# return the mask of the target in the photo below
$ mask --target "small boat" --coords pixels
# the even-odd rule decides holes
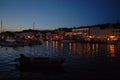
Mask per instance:
[[[22,54],[21,53],[21,57],[17,59],[19,62],[20,69],[25,70],[57,70],[61,69],[61,67],[65,59],[66,58],[55,58],[41,57],[26,57]]]
[[[29,42],[22,40],[17,40],[11,39],[7,39],[3,41],[0,41],[0,45],[3,46],[10,47],[14,47],[27,46],[37,45],[41,45],[41,41],[36,41],[38,40],[34,41],[27,41]]]

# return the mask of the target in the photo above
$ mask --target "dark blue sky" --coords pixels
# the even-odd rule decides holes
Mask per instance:
[[[76,27],[80,26],[84,26],[98,24],[115,22],[120,21],[120,0],[0,0],[0,18],[3,22],[4,30],[16,30],[31,29],[33,25],[33,22],[35,22],[35,28],[38,29],[55,29],[61,27],[72,27],[76,26]]]

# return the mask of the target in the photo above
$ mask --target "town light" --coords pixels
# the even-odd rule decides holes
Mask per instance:
[[[114,39],[116,37],[114,36],[109,36],[110,39]]]
[[[89,38],[94,38],[91,36],[89,36]]]
[[[2,39],[5,39],[5,36],[1,36]]]
[[[28,36],[28,38],[31,38],[31,36]]]
[[[118,37],[116,36],[110,35],[112,36],[109,36],[108,40],[118,40]]]

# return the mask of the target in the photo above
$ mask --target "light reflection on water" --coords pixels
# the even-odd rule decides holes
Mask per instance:
[[[109,45],[110,56],[113,57],[115,56],[115,46],[113,45]]]
[[[25,54],[26,56],[30,56],[32,54],[36,56],[40,56],[57,57],[64,57],[66,58],[65,65],[70,64],[72,64],[72,66],[74,66],[73,63],[74,64],[78,66],[80,63],[80,67],[82,64],[83,68],[86,64],[87,66],[86,62],[88,63],[92,58],[97,60],[93,62],[99,62],[99,60],[97,59],[103,60],[104,57],[105,61],[107,58],[119,57],[120,59],[120,45],[106,44],[97,44],[81,43],[65,43],[54,41],[46,41],[41,44],[43,45],[30,46],[29,48],[28,46],[22,47],[14,47],[16,48],[8,47],[0,47],[0,71],[5,71],[14,70],[16,69],[14,65],[15,64],[17,64],[14,61],[15,58],[19,57],[20,54]],[[101,57],[102,59],[100,59]],[[90,64],[92,64],[91,62]]]
[[[38,45],[29,47],[28,46],[22,47],[14,47],[16,48],[8,47],[1,47],[0,50],[0,59],[5,59],[6,61],[10,58],[12,58],[12,59],[20,56],[18,55],[21,54],[25,54],[27,56],[31,56],[29,55],[34,54],[36,56],[46,56],[46,55],[50,57],[77,57],[92,56],[109,56],[111,57],[120,56],[120,45],[106,44],[97,44],[81,43],[61,43],[56,41],[48,42],[50,41],[45,41],[42,45]]]

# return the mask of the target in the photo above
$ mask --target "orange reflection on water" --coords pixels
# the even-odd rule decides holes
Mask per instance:
[[[83,47],[83,51],[86,57],[88,57],[90,51],[89,44],[85,44]]]
[[[77,51],[78,47],[77,49],[76,45],[77,47],[76,43],[69,43],[69,48],[71,52],[72,50],[73,55],[75,55]]]
[[[55,46],[57,49],[58,45],[58,41],[55,42]]]
[[[72,49],[75,54],[76,51],[76,43],[73,43]]]
[[[55,46],[55,42],[53,40],[52,42],[52,46],[54,49]]]
[[[93,44],[92,47],[92,53],[94,54],[98,53],[98,44]]]
[[[47,40],[45,43],[46,47],[45,56],[48,57],[49,51],[48,53],[49,43]]]
[[[92,56],[98,54],[98,44],[91,44],[87,43],[89,44],[84,44],[83,50],[84,48],[84,54],[87,56]]]
[[[30,56],[30,60],[34,60],[34,56],[35,50],[33,46],[32,49]]]
[[[113,57],[115,56],[115,46],[113,45],[109,45],[110,56]]]
[[[47,48],[48,48],[48,41],[45,42],[47,43],[45,43]]]
[[[71,51],[71,47],[72,47],[70,42],[69,44],[69,48]]]
[[[64,45],[63,44],[62,42],[60,45],[60,46],[62,49]]]

